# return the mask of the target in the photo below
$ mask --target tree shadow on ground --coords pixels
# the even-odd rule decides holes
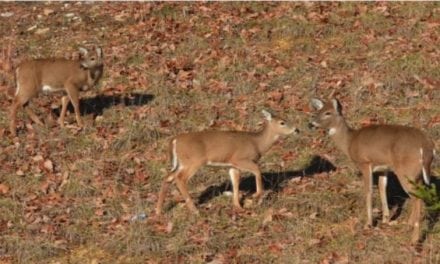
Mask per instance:
[[[274,192],[279,192],[287,181],[294,178],[310,177],[318,173],[334,171],[336,168],[331,162],[319,156],[314,156],[309,164],[303,170],[288,171],[272,172],[262,173],[264,186],[265,190],[270,190]],[[201,193],[198,199],[198,204],[202,204],[222,194],[223,192],[232,190],[231,182],[228,180],[219,185],[209,187]],[[242,178],[239,187],[240,191],[251,193],[256,191],[255,177],[252,175]]]
[[[141,106],[147,104],[154,99],[154,96],[150,94],[136,93],[130,93],[132,94],[120,95],[98,95],[94,97],[81,99],[80,102],[80,111],[82,116],[85,115],[92,114],[95,116],[102,115],[104,110],[111,107],[118,105],[131,106]],[[61,110],[60,107],[53,110],[53,114],[59,115]],[[71,103],[69,103],[68,108],[70,112],[74,111],[73,107]]]

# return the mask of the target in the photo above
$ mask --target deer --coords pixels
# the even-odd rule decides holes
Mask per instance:
[[[83,128],[83,122],[80,115],[79,92],[87,90],[96,85],[100,79],[103,73],[103,53],[101,48],[97,47],[92,55],[86,48],[79,47],[79,58],[75,59],[55,58],[26,60],[19,64],[15,71],[16,87],[13,93],[13,100],[10,111],[10,133],[14,138],[16,135],[16,120],[17,112],[20,107],[24,107],[28,115],[33,122],[42,126],[43,124],[34,112],[28,106],[30,100],[42,92],[50,93],[63,91],[66,95],[61,98],[61,112],[57,122],[62,128],[64,125],[64,120],[69,100],[72,104],[74,109],[77,125]]]
[[[174,182],[184,199],[189,210],[193,213],[198,214],[198,210],[194,204],[188,192],[187,184],[190,178],[203,166],[213,166],[229,168],[229,175],[232,183],[233,193],[232,200],[234,208],[238,211],[243,210],[240,204],[239,190],[240,172],[250,172],[255,176],[256,182],[256,191],[253,197],[257,198],[261,197],[264,191],[261,172],[257,163],[263,154],[267,152],[276,141],[282,136],[286,136],[293,133],[298,134],[299,130],[288,123],[284,120],[276,117],[264,109],[262,112],[265,118],[263,127],[259,132],[236,131],[228,131],[208,130],[197,132],[191,132],[178,135],[170,139],[169,144],[169,156],[172,162],[172,168],[169,174],[164,178],[158,195],[158,199],[156,207],[156,215],[161,215],[162,211],[162,206],[170,183]]]
[[[356,129],[351,128],[347,123],[342,113],[342,107],[338,99],[323,101],[314,97],[311,101],[311,106],[316,112],[309,127],[325,129],[335,144],[356,166],[361,172],[364,184],[365,199],[367,212],[367,219],[366,228],[373,227],[372,204],[373,172],[386,172],[379,176],[378,186],[382,209],[382,223],[389,223],[390,216],[386,192],[388,172],[393,171],[396,175],[403,188],[408,193],[411,211],[408,223],[413,229],[411,244],[417,244],[420,240],[420,224],[422,212],[423,201],[412,195],[416,184],[430,184],[430,168],[435,153],[433,141],[420,130],[409,126],[385,124],[376,124]]]

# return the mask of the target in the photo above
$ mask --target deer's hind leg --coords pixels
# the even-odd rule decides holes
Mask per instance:
[[[408,224],[413,228],[413,231],[411,239],[411,243],[414,244],[418,243],[421,237],[421,229],[420,227],[422,219],[422,213],[423,201],[416,197],[411,194],[415,191],[415,186],[409,181],[413,181],[417,184],[422,182],[421,168],[405,168],[396,172],[399,178],[401,184],[404,190],[408,193],[409,197],[410,211],[411,209],[410,215],[408,220]]]
[[[162,211],[163,203],[170,184],[174,179],[175,175],[175,172],[171,172],[167,177],[163,179],[162,183],[161,188],[158,195],[158,200],[156,206],[156,213],[157,215],[161,215]]]
[[[43,125],[43,124],[39,119],[35,113],[30,109],[28,105],[31,98],[35,96],[36,96],[37,92],[30,92],[26,93],[22,92],[25,90],[19,88],[19,85],[17,85],[17,91],[10,109],[10,129],[11,135],[15,137],[16,135],[16,128],[17,112],[19,108],[24,107],[26,112],[33,122],[37,123],[39,125]]]
[[[189,194],[187,186],[189,180],[195,173],[199,168],[201,166],[197,164],[194,165],[190,165],[187,167],[180,167],[176,173],[175,182],[177,187],[185,200],[186,204],[190,211],[194,213],[198,214],[198,210]]]

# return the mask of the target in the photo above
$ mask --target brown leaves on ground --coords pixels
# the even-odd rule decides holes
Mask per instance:
[[[308,101],[310,97],[338,97],[344,106],[344,112],[355,127],[385,122],[406,124],[413,123],[426,128],[436,141],[440,122],[438,99],[440,47],[438,7],[435,3],[219,3],[58,3],[31,4],[3,3],[0,7],[0,32],[3,36],[0,47],[0,202],[2,213],[0,217],[1,243],[6,244],[14,262],[32,263],[67,254],[69,261],[97,261],[123,255],[119,262],[187,262],[232,263],[279,262],[286,259],[313,263],[384,262],[411,261],[403,246],[405,232],[398,226],[363,231],[362,187],[348,164],[329,142],[325,131],[308,131],[306,125],[312,113]],[[204,210],[199,220],[193,220],[180,205],[168,208],[165,219],[158,220],[151,216],[161,180],[169,167],[167,156],[167,139],[178,133],[209,128],[214,129],[257,130],[262,119],[259,113],[262,108],[270,108],[299,127],[302,135],[283,139],[263,160],[265,171],[301,171],[308,158],[318,154],[339,168],[334,173],[322,172],[272,183],[281,187],[259,205],[244,197],[245,214],[232,213],[229,197],[215,196],[208,202],[200,205]],[[84,116],[87,126],[83,129],[68,125],[65,129],[50,124],[42,128],[30,123],[25,113],[20,115],[18,139],[9,140],[7,115],[10,99],[3,91],[14,90],[13,68],[22,60],[34,57],[76,57],[78,46],[100,45],[104,48],[105,72],[99,88],[81,95],[89,110]],[[200,191],[208,191],[227,181],[226,172],[206,169],[191,181]],[[30,105],[42,119],[55,119],[60,95],[41,96]],[[171,204],[183,202],[180,198],[173,186],[167,201]],[[147,248],[152,239],[162,246],[156,252]],[[145,212],[145,220],[133,221],[136,212]],[[436,258],[439,249],[431,249],[429,253]],[[135,94],[153,96],[150,101]],[[432,244],[438,243],[438,236],[433,235]],[[88,250],[89,245],[104,251]],[[373,246],[381,243],[386,244],[383,248]],[[309,256],[302,250],[314,251]]]

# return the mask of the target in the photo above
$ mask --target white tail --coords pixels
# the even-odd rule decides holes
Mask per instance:
[[[16,68],[16,87],[14,100],[11,107],[10,118],[10,129],[12,137],[16,135],[16,117],[18,108],[24,106],[26,111],[31,119],[36,123],[41,125],[43,124],[40,120],[30,108],[26,107],[31,99],[36,96],[42,91],[49,92],[65,91],[68,95],[61,98],[62,108],[58,122],[62,127],[64,124],[64,119],[69,99],[73,106],[75,111],[76,120],[79,126],[83,125],[80,115],[79,102],[79,91],[88,89],[96,84],[102,76],[103,71],[102,48],[96,48],[95,53],[91,55],[85,48],[80,48],[80,57],[78,60],[56,59],[36,59],[23,62]]]
[[[430,183],[430,176],[427,171],[431,168],[426,168],[426,165],[424,163],[424,153],[423,148],[420,148],[420,162],[422,166],[423,179],[426,185],[429,185]],[[433,149],[432,156],[436,155],[435,154],[435,151]]]
[[[368,219],[367,226],[373,226],[372,211],[372,183],[373,172],[385,170],[392,170],[397,176],[403,188],[409,195],[414,189],[412,182],[429,184],[430,168],[433,158],[434,144],[425,134],[418,129],[411,127],[395,125],[373,125],[356,130],[350,128],[343,117],[341,104],[335,99],[325,102],[318,99],[312,99],[311,105],[317,112],[310,126],[326,129],[338,148],[342,150],[355,164],[361,171],[364,179],[366,196],[366,203]],[[422,201],[410,195],[412,203],[412,211],[409,222],[414,228],[411,242],[416,243],[420,238],[420,225]],[[383,222],[389,222],[389,210],[386,196],[387,174],[379,178],[379,188],[383,210]]]
[[[187,205],[192,212],[198,212],[189,194],[187,188],[187,182],[201,166],[206,165],[211,166],[230,167],[229,173],[231,178],[233,189],[233,203],[235,207],[241,208],[239,200],[239,185],[240,171],[250,172],[256,176],[256,192],[255,196],[260,196],[263,192],[263,186],[261,174],[257,162],[262,155],[275,143],[280,136],[287,135],[299,131],[283,120],[273,117],[269,112],[262,110],[265,117],[265,126],[261,131],[257,132],[231,131],[208,131],[196,132],[178,135],[170,140],[169,150],[173,167],[169,175],[164,178],[161,189],[158,196],[158,200],[156,208],[156,214],[161,214],[162,207],[169,184],[174,181],[185,200]]]

